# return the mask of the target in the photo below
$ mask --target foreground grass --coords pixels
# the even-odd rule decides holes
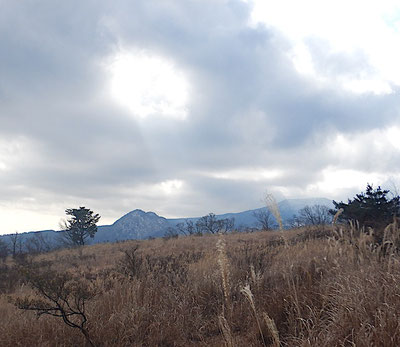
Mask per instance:
[[[322,230],[317,228],[285,231],[283,235],[278,232],[243,233],[172,239],[89,246],[79,249],[62,250],[28,259],[28,263],[41,264],[45,262],[58,272],[70,272],[91,283],[97,290],[97,296],[87,303],[88,329],[94,344],[98,346],[352,346],[400,346],[399,314],[400,310],[400,275],[399,258],[393,250],[389,252],[372,246],[370,239],[356,230]],[[17,309],[13,303],[16,297],[32,296],[33,292],[10,258],[1,269],[0,288],[0,346],[76,346],[86,344],[80,332],[65,325],[60,318],[47,316],[37,319],[34,313]]]

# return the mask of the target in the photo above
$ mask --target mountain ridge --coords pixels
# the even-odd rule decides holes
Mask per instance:
[[[147,212],[140,209],[135,209],[125,214],[110,225],[106,225],[98,226],[98,230],[94,238],[90,240],[90,244],[96,243],[113,242],[122,241],[132,239],[144,239],[156,237],[162,237],[169,228],[174,228],[178,224],[189,220],[195,222],[202,217],[170,218],[166,218],[158,215],[152,211]],[[304,199],[284,199],[278,203],[284,226],[288,226],[291,219],[300,209],[308,205],[313,205],[318,204],[333,207],[332,200],[324,198],[306,198]],[[235,229],[242,230],[249,228],[257,228],[257,222],[255,213],[268,209],[265,207],[258,208],[234,213],[227,213],[216,215],[217,219],[235,218]],[[36,238],[39,234],[46,237],[50,243],[55,243],[61,235],[61,231],[49,230],[41,230],[43,231],[28,232],[19,234],[23,238],[25,243],[30,240]],[[0,238],[7,241],[8,235],[1,235]]]

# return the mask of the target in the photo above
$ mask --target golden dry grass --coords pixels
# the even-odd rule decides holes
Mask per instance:
[[[60,272],[70,271],[94,283],[100,293],[87,304],[88,328],[95,344],[99,346],[350,346],[400,346],[400,268],[399,257],[393,244],[386,248],[372,247],[372,238],[356,229],[341,230],[336,226],[323,228],[307,228],[283,231],[285,243],[280,232],[239,233],[161,240],[137,241],[89,246],[78,249],[61,250],[27,259],[31,263],[50,262],[52,268]],[[0,282],[12,281],[12,285],[3,285],[0,297],[0,346],[84,346],[84,340],[79,332],[66,326],[59,318],[46,316],[37,319],[34,313],[18,310],[11,302],[12,298],[32,294],[32,290],[14,268],[13,262],[9,258],[7,268],[2,268]],[[386,240],[391,235],[399,236],[397,224],[388,229]],[[136,253],[131,251],[138,245]]]

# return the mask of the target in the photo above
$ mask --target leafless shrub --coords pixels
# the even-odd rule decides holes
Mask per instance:
[[[28,311],[34,311],[38,317],[45,315],[60,317],[67,326],[78,329],[84,336],[86,341],[90,346],[94,346],[87,327],[86,303],[96,295],[96,293],[92,285],[67,273],[59,273],[51,269],[41,270],[36,267],[25,267],[20,269],[29,285],[33,288],[35,295],[31,296],[19,297],[15,300],[15,305],[20,309]]]
[[[128,277],[133,278],[137,277],[141,273],[143,265],[143,259],[137,252],[139,247],[140,246],[136,245],[129,249],[124,251],[124,255],[123,259],[119,261],[118,268],[118,270]]]

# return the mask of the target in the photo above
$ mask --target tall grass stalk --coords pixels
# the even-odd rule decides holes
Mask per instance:
[[[276,325],[273,319],[265,312],[263,314],[263,318],[267,328],[269,331],[272,338],[272,346],[274,347],[278,347],[280,346],[280,342],[279,335]]]
[[[344,211],[343,207],[342,209],[341,207],[336,213],[333,218],[332,220],[332,224],[335,224],[340,216]]]
[[[228,321],[225,316],[225,312],[231,321],[232,319],[233,310],[230,295],[230,278],[229,263],[226,252],[226,245],[223,234],[220,233],[216,246],[218,254],[218,259],[217,259],[220,270],[221,276],[222,287],[224,299],[224,304],[222,308],[222,313],[219,317],[219,324],[225,340],[227,347],[234,347],[235,345],[230,325]]]
[[[232,334],[231,329],[229,324],[223,314],[218,317],[219,319],[219,324],[227,347],[233,347],[235,346],[234,339]]]
[[[232,312],[232,306],[230,298],[230,278],[229,263],[226,252],[226,244],[222,234],[220,234],[216,246],[218,254],[218,258],[217,259],[220,270],[221,275],[222,285],[224,300],[225,305],[223,307],[223,314],[226,310],[228,313],[228,317],[231,318]]]
[[[288,242],[283,232],[283,224],[282,219],[277,202],[272,194],[266,194],[265,201],[267,208],[268,208],[275,218],[279,226],[279,230],[281,231],[281,236],[284,243],[286,249],[288,246]]]
[[[267,346],[261,326],[257,313],[255,305],[254,298],[249,285],[248,284],[241,288],[241,293],[245,296],[249,303],[251,307],[257,324],[262,341],[265,347],[266,346]]]
[[[279,228],[282,232],[283,228],[283,225],[281,216],[278,205],[273,195],[271,194],[266,194],[265,201],[267,207],[273,215],[275,218],[279,226]]]

